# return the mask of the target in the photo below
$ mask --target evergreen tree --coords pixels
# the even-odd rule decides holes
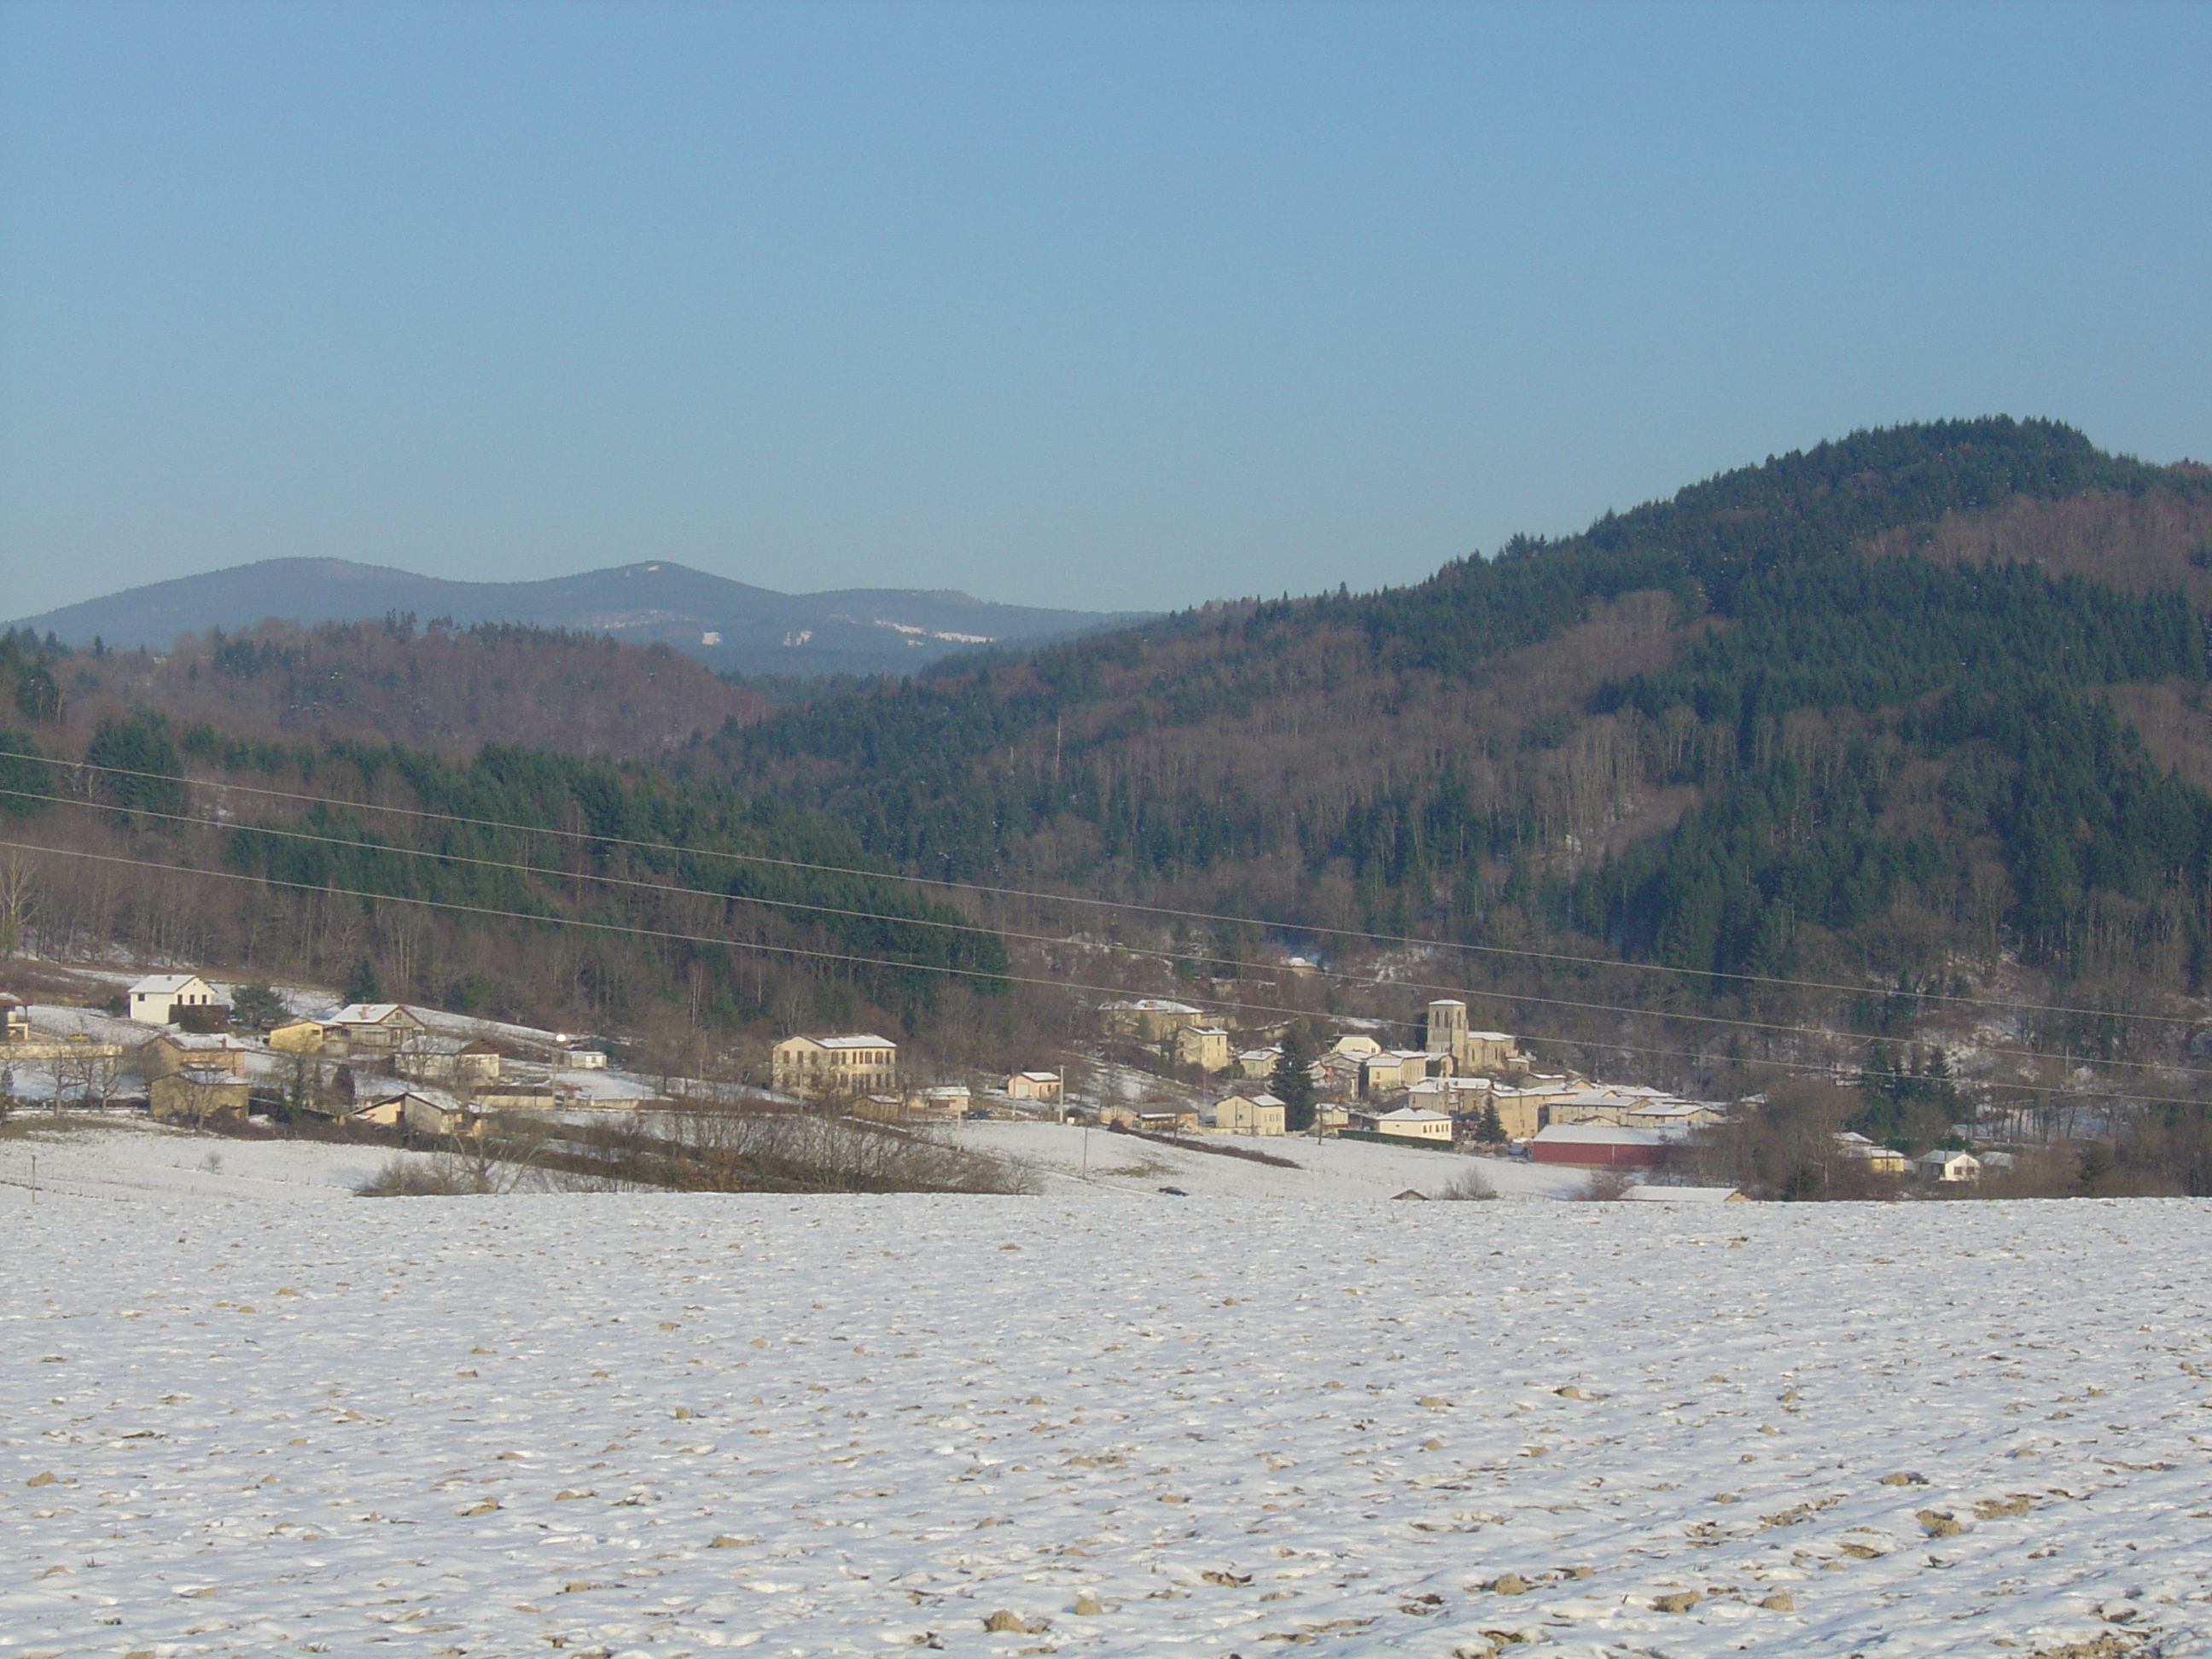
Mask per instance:
[[[283,1000],[270,985],[264,982],[239,987],[234,993],[231,1002],[233,1018],[242,1025],[265,1030],[288,1018],[289,1011]]]
[[[1314,1125],[1315,1088],[1310,1069],[1312,1059],[1311,1048],[1300,1027],[1293,1025],[1285,1034],[1280,1054],[1271,1073],[1268,1090],[1285,1103],[1285,1130],[1292,1133],[1304,1133]]]
[[[1484,1144],[1494,1146],[1504,1143],[1508,1138],[1504,1130],[1494,1101],[1486,1102],[1478,1128],[1478,1139]]]
[[[342,1000],[347,1004],[371,1004],[383,1001],[380,985],[372,963],[365,957],[356,961],[342,992]]]

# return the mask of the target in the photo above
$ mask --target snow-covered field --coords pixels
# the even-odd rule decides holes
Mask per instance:
[[[981,1121],[960,1125],[954,1136],[963,1144],[1029,1167],[1048,1195],[1089,1189],[1152,1194],[1163,1185],[1177,1187],[1194,1197],[1387,1200],[1409,1189],[1432,1195],[1469,1175],[1478,1176],[1503,1198],[1565,1198],[1589,1188],[1589,1171],[1371,1143],[1294,1137],[1189,1136],[1190,1139],[1286,1158],[1297,1167],[1290,1169],[1104,1131],[1046,1122]]]
[[[1483,1653],[1509,1635],[1558,1655],[2027,1653],[2103,1633],[2178,1655],[2212,1648],[2212,1382],[2209,1206],[2173,1202],[1710,1207],[1161,1196],[1088,1190],[1022,1199],[574,1196],[363,1201],[332,1185],[362,1153],[93,1131],[40,1144],[62,1191],[0,1185],[9,1236],[0,1373],[0,1654],[695,1653],[874,1654],[917,1643],[983,1654]]]

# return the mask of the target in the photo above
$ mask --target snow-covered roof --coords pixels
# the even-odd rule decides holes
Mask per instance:
[[[1043,1071],[1025,1071],[1017,1075],[1033,1082],[1057,1082],[1060,1079],[1056,1073]]]
[[[397,1016],[414,1017],[404,1006],[394,1003],[348,1004],[324,1016],[324,1023],[340,1024],[373,1024],[386,1023]]]
[[[1225,1105],[1236,1101],[1249,1101],[1253,1105],[1282,1107],[1286,1103],[1268,1091],[1252,1095],[1232,1093],[1224,1096],[1217,1103],[1217,1106]]]
[[[1109,1001],[1103,1006],[1109,1010],[1198,1015],[1202,1012],[1194,1006],[1164,999],[1147,998],[1131,1000]]]
[[[805,1035],[803,1040],[811,1042],[823,1048],[843,1049],[896,1047],[890,1039],[871,1033],[854,1033],[823,1036]]]
[[[1466,1033],[1469,1039],[1496,1042],[1511,1042],[1513,1039],[1510,1034],[1494,1030],[1480,1030]]]
[[[1649,1186],[1639,1183],[1628,1188],[1623,1197],[1637,1201],[1695,1204],[1703,1203],[1723,1203],[1741,1197],[1738,1188],[1724,1187],[1686,1187]]]
[[[1660,1146],[1668,1144],[1669,1138],[1662,1131],[1647,1128],[1595,1124],[1552,1125],[1541,1128],[1534,1138],[1536,1141],[1552,1145],[1565,1144],[1642,1146]]]
[[[198,975],[183,974],[147,975],[128,988],[132,995],[174,995],[194,985],[204,986],[204,982]]]
[[[366,1109],[393,1101],[411,1097],[447,1110],[457,1109],[463,1103],[458,1097],[431,1085],[372,1079],[357,1086],[355,1099],[356,1110]]]
[[[1449,1117],[1446,1115],[1410,1106],[1397,1109],[1387,1113],[1375,1115],[1375,1121],[1391,1122],[1450,1122]]]

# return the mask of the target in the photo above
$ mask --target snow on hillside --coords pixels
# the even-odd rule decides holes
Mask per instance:
[[[1480,1654],[1510,1637],[1562,1656],[2023,1652],[2108,1633],[2179,1655],[2212,1644],[2208,1286],[2212,1207],[2184,1202],[1788,1206],[1198,1201],[1091,1192],[1027,1199],[569,1196],[368,1201],[240,1167],[241,1144],[142,1134],[116,1167],[218,1148],[221,1170],[171,1168],[167,1193],[113,1183],[85,1198],[0,1185],[12,1249],[0,1289],[0,1522],[13,1542],[0,1582],[0,1654],[344,1652],[860,1655],[919,1644],[959,1654],[1257,1655],[1294,1645],[1342,1653]]]
[[[26,1199],[34,1181],[42,1196],[100,1200],[157,1196],[247,1200],[276,1197],[314,1201],[350,1199],[352,1190],[393,1160],[422,1161],[425,1155],[374,1146],[288,1139],[248,1140],[195,1133],[131,1115],[52,1117],[35,1111],[14,1119],[15,1135],[0,1141],[0,1182]]]

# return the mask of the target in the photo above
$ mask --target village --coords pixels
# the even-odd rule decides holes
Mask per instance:
[[[1066,1063],[982,1076],[916,1073],[897,1041],[871,1032],[796,1033],[775,1042],[749,1066],[735,1055],[710,1078],[635,1067],[616,1043],[390,1002],[318,1005],[318,999],[173,971],[128,981],[103,1008],[29,1002],[0,991],[0,1101],[76,1111],[133,1112],[188,1128],[314,1121],[388,1133],[411,1143],[484,1141],[520,1120],[583,1121],[603,1114],[714,1110],[813,1111],[915,1128],[1001,1120],[1087,1127],[1187,1145],[1309,1137],[1500,1157],[1604,1173],[1626,1182],[1678,1180],[1698,1133],[1728,1121],[1729,1106],[1542,1067],[1510,1032],[1472,1028],[1466,1002],[1442,997],[1426,1004],[1419,1048],[1389,1048],[1367,1031],[1346,1029],[1304,1063],[1306,1109],[1285,1100],[1285,1027],[1234,1030],[1194,1005],[1155,996],[1107,1000],[1096,1009],[1098,1041]],[[1837,1134],[1834,1159],[1876,1181],[1954,1186],[1978,1181],[1984,1161],[1961,1149],[1906,1155],[1858,1134]]]

